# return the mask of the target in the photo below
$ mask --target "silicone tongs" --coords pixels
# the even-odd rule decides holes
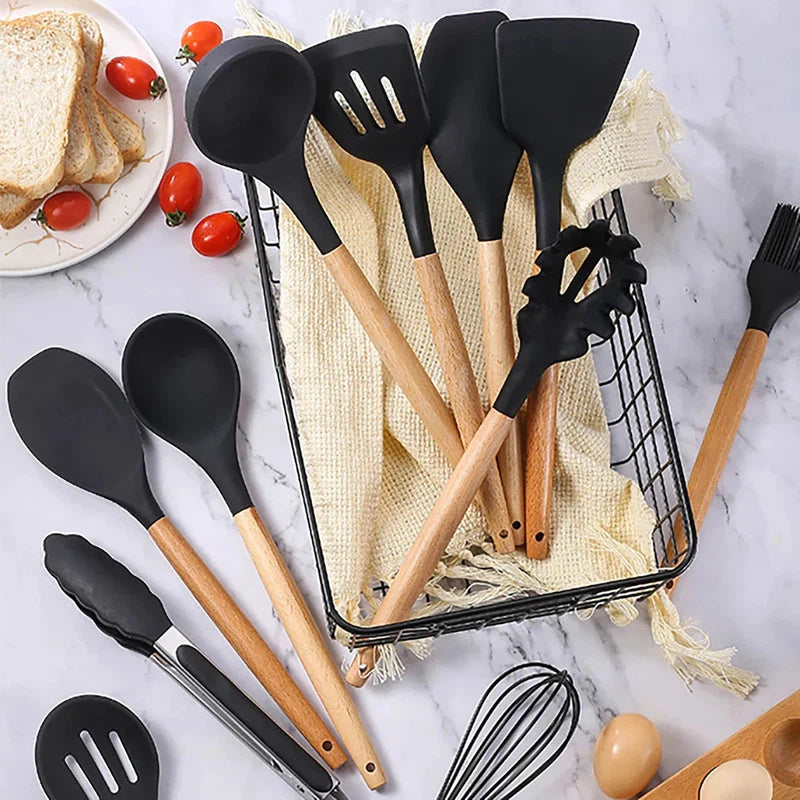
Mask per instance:
[[[336,779],[298,744],[206,658],[201,651],[172,624],[161,602],[143,582],[105,552],[80,536],[54,533],[45,538],[45,568],[55,577],[60,587],[95,624],[103,632],[126,648],[147,656],[179,683],[258,756],[300,796],[317,800],[347,800]]]

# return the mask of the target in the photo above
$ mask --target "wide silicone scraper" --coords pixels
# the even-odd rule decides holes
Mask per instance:
[[[561,229],[561,201],[565,166],[574,149],[599,132],[609,112],[638,39],[638,29],[632,24],[614,21],[572,18],[551,18],[502,22],[495,31],[502,118],[508,133],[526,150],[530,164],[535,196],[537,254],[554,243]],[[549,522],[555,453],[558,365],[551,366],[529,400],[526,446],[526,544],[529,557],[544,558],[549,550]]]

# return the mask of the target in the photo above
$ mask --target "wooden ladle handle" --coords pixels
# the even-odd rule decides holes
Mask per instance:
[[[296,652],[346,748],[370,789],[375,789],[387,782],[382,767],[354,703],[348,692],[340,671],[330,654],[309,609],[283,559],[276,545],[255,509],[251,507],[236,514],[234,519],[275,610]]]
[[[490,403],[494,402],[513,365],[516,356],[506,263],[502,240],[478,241],[478,267],[487,381]],[[517,417],[498,455],[499,468],[516,545],[525,543],[525,524],[524,463],[521,419]]]
[[[463,517],[477,489],[507,436],[513,420],[492,408],[465,451],[406,556],[386,595],[379,606],[371,624],[376,626],[404,620],[425,586]],[[354,686],[363,686],[374,668],[376,659],[375,648],[362,648],[357,654],[347,673],[347,681]]]
[[[148,530],[152,538],[172,566],[215,624],[259,681],[312,747],[331,768],[336,769],[348,758],[330,731],[272,651],[223,587],[216,577],[168,518],[162,517],[150,526]]]
[[[725,380],[706,431],[688,482],[688,492],[696,528],[700,529],[711,503],[740,424],[759,369],[769,336],[761,330],[747,329],[741,340]],[[688,547],[683,522],[680,517],[676,522],[674,537],[675,545],[669,544],[667,550],[667,560],[671,561]],[[673,592],[678,582],[677,578],[667,586],[669,594]]]

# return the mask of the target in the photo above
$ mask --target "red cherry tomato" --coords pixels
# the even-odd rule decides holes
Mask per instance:
[[[191,62],[196,64],[211,50],[223,41],[223,31],[217,23],[205,20],[193,23],[186,28],[181,38],[181,47],[175,57],[183,66]]]
[[[158,198],[161,209],[166,215],[166,224],[170,227],[179,226],[196,208],[203,192],[203,182],[201,174],[195,165],[188,162],[178,162],[169,168],[164,175],[159,186]]]
[[[201,255],[210,257],[223,255],[232,251],[242,239],[246,218],[233,211],[226,211],[209,215],[199,222],[192,233],[192,243],[196,251]]]
[[[75,190],[71,190],[58,193],[51,196],[46,200],[34,219],[38,223],[53,230],[63,231],[72,229],[81,226],[87,221],[92,209],[92,201],[85,193]]]
[[[154,69],[143,60],[133,57],[118,57],[110,60],[106,68],[106,77],[115,90],[127,97],[140,100],[150,98],[161,98],[166,92],[166,86],[163,78],[157,75]]]

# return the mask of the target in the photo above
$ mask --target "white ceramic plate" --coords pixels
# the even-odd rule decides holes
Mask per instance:
[[[0,230],[0,276],[27,276],[47,273],[79,263],[106,248],[129,229],[143,212],[155,193],[168,163],[173,137],[173,113],[169,93],[161,99],[140,101],[131,100],[117,93],[105,79],[105,65],[109,59],[119,55],[136,56],[148,62],[161,75],[165,74],[153,51],[139,33],[118,14],[95,0],[27,0],[23,3],[13,0],[0,0],[0,19],[22,17],[48,8],[83,12],[93,17],[101,27],[105,45],[98,80],[98,91],[144,128],[146,151],[143,161],[125,166],[122,177],[113,185],[87,184],[82,188],[94,198],[96,207],[88,221],[81,228],[64,232],[46,231],[32,221],[26,221],[10,231]]]

